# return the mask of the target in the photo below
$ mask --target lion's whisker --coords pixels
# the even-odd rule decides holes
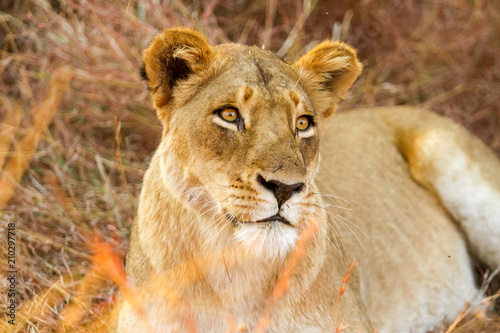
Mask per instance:
[[[337,247],[327,233],[326,227],[324,224],[320,223],[318,223],[319,229],[325,236],[327,239],[331,244],[336,251],[342,256],[342,254],[339,247]],[[314,215],[318,216],[321,220],[323,218],[320,214],[315,211],[312,211],[310,216],[312,217]]]
[[[211,211],[212,210],[216,211],[214,210],[219,207],[215,204],[214,203],[213,207],[207,209],[198,215],[198,217],[190,222],[184,231],[180,238],[178,246],[176,248],[173,253],[174,253],[175,256],[178,250],[179,250],[180,244],[182,244],[182,241],[190,228],[194,225],[196,221],[197,221],[205,214]],[[208,205],[206,204],[211,204],[214,202],[209,201],[203,205],[201,209]]]
[[[316,207],[317,207],[326,211],[329,211],[328,208],[331,207],[337,208],[345,210],[351,211],[354,209],[345,207],[330,204],[326,204],[323,206],[316,204],[311,204]]]
[[[363,249],[365,252],[366,250],[366,249],[361,241],[358,236],[356,232],[351,228],[349,226],[345,221],[344,223],[344,218],[338,214],[332,213],[333,214],[332,217],[347,231],[351,232],[357,240],[360,245]],[[366,234],[362,233],[367,237]]]
[[[217,185],[213,186],[188,186],[189,189],[209,189],[222,190],[226,190],[230,189],[230,185]]]
[[[363,229],[362,229],[355,223],[349,219],[340,215],[337,213],[330,211],[330,213],[331,213],[338,217],[342,219],[342,221],[349,223],[361,232],[365,237],[369,239],[369,237]]]
[[[344,201],[349,203],[356,202],[346,198],[333,195],[329,194],[325,194],[320,192],[311,192],[312,194],[322,196],[322,197],[338,199],[342,201]]]

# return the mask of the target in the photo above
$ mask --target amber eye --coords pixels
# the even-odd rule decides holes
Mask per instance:
[[[296,128],[300,131],[305,131],[310,128],[311,122],[308,116],[302,116],[298,118],[296,122]]]
[[[235,122],[238,118],[238,112],[236,109],[230,108],[226,108],[218,112],[220,117],[224,120],[228,122]]]

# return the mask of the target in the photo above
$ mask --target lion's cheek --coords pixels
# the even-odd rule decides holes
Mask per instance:
[[[318,157],[319,140],[317,136],[313,136],[315,137],[305,138],[301,139],[300,146],[300,150],[302,154],[307,170],[309,177],[307,178],[311,179],[315,172],[317,168],[319,160]]]
[[[178,139],[171,139],[177,135],[173,135],[166,138],[164,142],[160,144],[158,150],[162,182],[179,200],[187,202],[193,207],[202,206],[213,199],[203,190],[204,185],[204,180],[199,177],[197,172],[195,172],[198,167],[190,161],[190,156],[186,142]]]
[[[198,130],[201,135],[191,137],[189,144],[189,151],[197,153],[190,156],[195,156],[189,164],[196,166],[196,170],[199,171],[199,178],[204,182],[212,184],[217,182],[217,185],[227,185],[229,181],[228,176],[241,169],[242,163],[239,152],[246,149],[240,139],[237,133],[232,132],[226,129],[222,129],[215,126],[210,126],[207,128]],[[206,172],[208,169],[210,172]]]

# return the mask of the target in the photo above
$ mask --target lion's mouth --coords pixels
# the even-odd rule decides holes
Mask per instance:
[[[253,223],[258,223],[277,222],[275,221],[280,222],[284,224],[292,226],[291,225],[291,223],[285,218],[278,214],[276,214],[267,218],[256,221],[248,221],[238,220],[238,222],[243,223],[248,223],[246,224]],[[230,218],[227,213],[226,216],[227,217],[230,219]]]
[[[272,216],[258,221],[255,221],[255,223],[270,222],[278,221],[288,225],[292,225],[291,224],[288,220],[281,216],[281,215],[276,214]],[[252,220],[251,222],[253,222]]]

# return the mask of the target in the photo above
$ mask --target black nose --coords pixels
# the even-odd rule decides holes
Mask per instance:
[[[279,181],[273,180],[266,180],[260,175],[258,175],[257,180],[261,185],[272,192],[275,196],[277,200],[279,209],[283,203],[287,201],[293,194],[301,191],[304,187],[304,183],[286,184]]]

